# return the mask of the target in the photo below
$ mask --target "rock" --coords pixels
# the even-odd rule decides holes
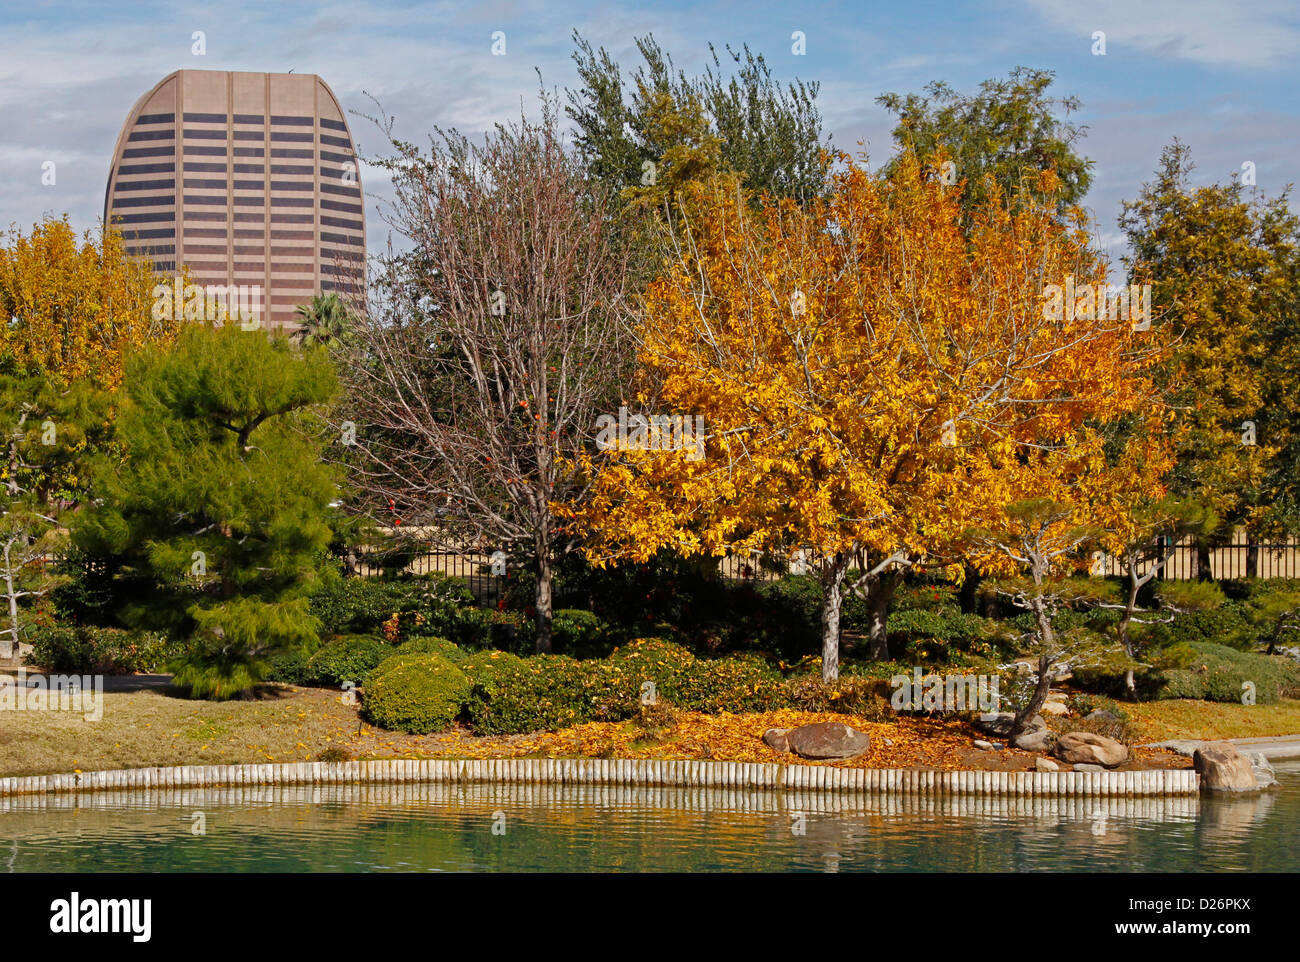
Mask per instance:
[[[764,732],[762,739],[768,746],[778,751],[785,752],[790,752],[789,737],[789,733],[792,729],[782,728],[771,728]]]
[[[1095,709],[1083,718],[1087,720],[1114,722],[1118,722],[1122,720],[1113,713],[1105,709]]]
[[[1039,752],[1048,750],[1051,739],[1051,733],[1039,717],[1035,715],[1035,720],[1042,724],[1028,729],[1013,740],[1014,746],[1022,750]]]
[[[1251,760],[1227,742],[1210,742],[1201,746],[1193,755],[1193,766],[1200,775],[1202,790],[1212,792],[1250,792],[1259,790],[1260,786]]]
[[[1014,746],[1023,750],[1034,751],[1045,751],[1050,741],[1051,735],[1043,718],[1038,714],[1029,719],[1025,730],[1013,742]],[[1015,715],[1009,712],[981,714],[975,722],[976,727],[989,734],[1004,736],[1009,735]]]
[[[1265,755],[1259,752],[1246,753],[1251,762],[1256,778],[1258,788],[1263,789],[1271,788],[1278,785],[1274,770]]]
[[[1006,712],[988,713],[979,715],[974,723],[977,728],[986,733],[1004,737],[1009,735],[1014,718],[1014,713]],[[1022,737],[1038,730],[1047,731],[1046,722],[1038,714],[1029,719]]]
[[[1035,758],[1035,770],[1042,772],[1052,772],[1059,771],[1059,765],[1055,762],[1047,758],[1039,756]]]
[[[989,751],[994,750],[994,745],[986,740],[976,739],[973,743],[974,747],[983,750]]]
[[[1088,763],[1077,763],[1073,765],[1073,771],[1086,772],[1098,772],[1106,770],[1101,765]]]
[[[1053,751],[1057,758],[1077,766],[1079,763],[1100,765],[1107,768],[1113,768],[1123,763],[1128,757],[1127,747],[1110,738],[1087,732],[1072,732],[1061,736],[1057,741]]]
[[[1193,757],[1196,751],[1206,743],[1200,740],[1182,739],[1174,739],[1151,744],[1144,747],[1165,749],[1187,757]]]
[[[1058,701],[1046,701],[1041,709],[1044,713],[1058,716],[1069,715],[1069,709],[1065,703]]]
[[[787,735],[789,750],[802,757],[815,760],[852,758],[865,753],[869,747],[869,736],[841,723],[828,722],[801,726],[790,731]]]
[[[982,731],[993,734],[1005,734],[1010,728],[1014,715],[1008,712],[999,712],[997,713],[984,713],[979,715],[974,722],[975,727]]]

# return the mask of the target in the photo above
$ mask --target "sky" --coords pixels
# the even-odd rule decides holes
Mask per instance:
[[[645,0],[484,0],[480,2],[256,2],[0,2],[0,230],[67,213],[78,230],[98,225],[112,151],[121,126],[138,97],[176,68],[321,74],[347,110],[374,116],[377,100],[403,140],[422,140],[438,125],[473,135],[537,105],[538,71],[548,89],[576,85],[572,31],[609,50],[629,74],[638,62],[633,38],[652,33],[681,69],[702,70],[710,48],[746,45],[765,56],[776,78],[820,82],[819,108],[834,145],[880,165],[891,155],[891,116],[874,101],[881,92],[917,92],[940,79],[964,93],[1021,65],[1055,72],[1054,94],[1078,96],[1084,107],[1071,119],[1088,127],[1079,150],[1095,162],[1093,187],[1083,203],[1095,213],[1099,242],[1116,258],[1122,251],[1119,208],[1151,178],[1163,147],[1177,136],[1191,148],[1197,184],[1225,180],[1252,163],[1259,191],[1274,196],[1300,178],[1300,7],[1294,0],[989,0],[983,3],[942,0],[807,4],[761,2],[656,3]],[[389,230],[380,215],[388,185],[375,169],[362,163],[371,250],[385,247]],[[348,117],[363,158],[384,155],[385,140],[369,119]],[[505,33],[504,55],[492,53],[497,30]],[[1105,55],[1095,54],[1097,30],[1105,34]],[[802,54],[793,49],[796,30],[805,37]],[[195,32],[202,32],[204,53],[196,54]]]

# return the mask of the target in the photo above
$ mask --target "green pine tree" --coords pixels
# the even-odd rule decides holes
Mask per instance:
[[[152,585],[146,599],[126,605],[119,615],[128,624],[167,629],[189,640],[188,652],[176,666],[176,683],[196,697],[230,698],[247,690],[264,676],[266,658],[277,651],[314,646],[319,629],[306,608],[323,554],[330,542],[329,505],[339,495],[335,471],[322,462],[323,424],[317,411],[337,394],[336,376],[323,347],[296,351],[286,340],[236,328],[196,325],[185,328],[170,349],[149,349],[128,361],[117,428],[125,459],[103,458],[96,473],[97,508],[79,519],[72,534],[80,546],[92,552],[117,554],[123,561],[120,577]]]

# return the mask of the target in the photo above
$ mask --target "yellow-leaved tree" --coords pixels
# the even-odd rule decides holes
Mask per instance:
[[[878,177],[841,155],[827,198],[799,208],[791,202],[763,202],[756,213],[736,180],[722,178],[688,189],[681,219],[667,233],[673,255],[640,304],[639,400],[648,427],[592,458],[594,498],[571,518],[593,563],[647,558],[665,547],[685,555],[742,552],[803,553],[822,587],[821,652],[824,681],[838,677],[840,604],[847,590],[863,593],[882,616],[872,655],[885,658],[883,610],[898,574],[909,565],[947,568],[958,578],[970,531],[989,524],[989,508],[1013,501],[1013,484],[993,467],[1014,463],[1042,439],[1061,437],[1090,419],[1108,421],[1139,405],[1150,392],[1126,379],[1147,361],[1128,320],[1111,320],[1095,303],[1106,269],[1091,247],[1081,211],[1067,224],[1032,192],[1012,203],[994,193],[976,209],[973,228],[963,231],[959,190],[928,176],[913,156],[904,155],[889,178]],[[703,418],[703,450],[664,438],[665,414]],[[1070,309],[1052,311],[1050,291],[1062,291],[1070,278]],[[1075,290],[1088,290],[1094,308],[1075,311]]]
[[[101,232],[88,231],[79,239],[65,217],[36,224],[28,235],[14,228],[0,244],[0,316],[9,323],[0,326],[0,355],[22,374],[47,376],[56,386],[82,381],[114,391],[121,381],[123,352],[149,341],[170,339],[178,322],[153,318],[154,289],[157,282],[151,263],[127,255],[120,232],[110,225]]]

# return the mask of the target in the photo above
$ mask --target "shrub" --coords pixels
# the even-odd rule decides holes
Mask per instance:
[[[36,628],[28,638],[34,647],[26,659],[26,663],[57,673],[115,674],[150,673],[162,672],[184,647],[170,641],[161,633],[92,626],[53,625]]]
[[[1245,604],[1241,602],[1226,601],[1217,607],[1197,610],[1177,615],[1172,623],[1153,625],[1150,631],[1150,640],[1157,647],[1204,642],[1246,650],[1256,647],[1260,637],[1259,630],[1250,624]]]
[[[552,626],[554,647],[558,653],[568,654],[576,658],[604,657],[608,654],[608,626],[592,612],[579,609],[562,609],[554,612]]]
[[[720,659],[696,661],[679,685],[676,704],[682,708],[707,714],[756,712],[767,711],[780,706],[783,693],[779,676],[759,659],[740,657],[728,657]]]
[[[888,620],[887,628],[890,650],[897,657],[904,657],[926,664],[950,663],[959,656],[988,657],[995,652],[994,635],[987,620],[975,614],[965,614],[954,606],[936,604],[930,607],[909,607],[893,613]]]
[[[298,686],[305,686],[311,684],[311,676],[308,667],[309,656],[299,651],[292,651],[277,654],[268,659],[265,679],[269,681]]]
[[[467,659],[461,666],[471,684],[466,716],[474,732],[485,735],[514,734],[543,730],[557,730],[588,721],[596,717],[606,718],[618,713],[605,703],[609,698],[601,662],[580,662],[563,655],[538,655],[522,658],[501,652],[482,652]]]
[[[328,643],[321,648],[308,660],[306,668],[310,683],[321,686],[336,687],[346,682],[360,683],[367,673],[394,652],[393,648],[375,638],[367,636],[344,636]]]
[[[1199,664],[1191,668],[1165,670],[1161,674],[1163,683],[1158,692],[1159,698],[1191,698],[1230,703],[1240,703],[1244,693],[1243,684],[1253,682],[1257,704],[1273,703],[1280,699],[1300,696],[1300,666],[1281,657],[1261,655],[1207,642],[1189,642],[1188,646],[1198,655]]]
[[[1081,693],[1070,697],[1068,706],[1072,712],[1081,719],[1096,710],[1103,710],[1111,713],[1121,720],[1127,720],[1130,716],[1117,702],[1110,698],[1091,694]]]
[[[783,686],[783,695],[786,707],[811,712],[835,712],[858,715],[878,720],[891,714],[888,697],[890,686],[881,679],[858,677],[842,677],[833,683],[827,684],[818,676],[803,676],[787,680]]]
[[[436,654],[419,654],[402,657],[400,663],[371,674],[364,692],[363,713],[368,720],[382,728],[416,734],[426,734],[448,728],[462,711],[470,692],[468,679],[462,671],[446,659]]]
[[[474,600],[472,593],[460,582],[439,574],[404,576],[392,578],[360,577],[335,577],[326,579],[311,599],[311,612],[322,621],[322,634],[379,634],[394,615],[399,616],[399,630],[406,634],[434,634],[458,640],[474,633],[474,618],[466,613],[473,610]]]
[[[652,682],[657,696],[679,706],[686,694],[690,676],[697,663],[694,655],[683,646],[658,638],[638,638],[615,650],[607,661],[607,683],[616,690],[620,699],[631,705],[639,703],[641,691],[646,682]]]
[[[435,654],[440,655],[454,664],[460,663],[467,657],[467,653],[452,642],[444,638],[431,636],[416,637],[402,643],[395,648],[395,655],[418,654]]]

